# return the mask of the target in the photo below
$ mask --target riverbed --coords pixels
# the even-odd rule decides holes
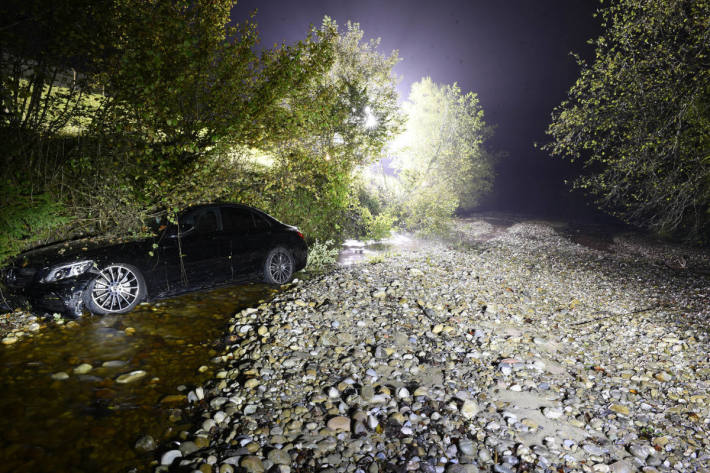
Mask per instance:
[[[246,285],[201,292],[141,306],[125,316],[89,316],[46,328],[35,335],[0,349],[0,471],[119,472],[137,468],[143,471],[153,458],[151,452],[135,448],[136,441],[149,437],[157,444],[177,437],[191,422],[182,411],[187,391],[214,375],[210,359],[226,341],[224,334],[227,321],[234,312],[270,298],[276,290],[266,285]]]

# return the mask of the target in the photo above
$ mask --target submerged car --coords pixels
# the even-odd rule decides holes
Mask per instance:
[[[284,224],[260,210],[238,204],[209,204],[189,208],[178,216],[179,225],[169,225],[153,238],[118,242],[107,240],[80,240],[57,244],[28,251],[18,256],[4,271],[4,282],[11,293],[28,300],[33,308],[79,316],[86,309],[93,314],[125,314],[141,302],[158,299],[186,292],[257,279],[272,284],[284,284],[291,280],[295,272],[305,267],[307,260],[307,246],[302,235],[296,227]]]

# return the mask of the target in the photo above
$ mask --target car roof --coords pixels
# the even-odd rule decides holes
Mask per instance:
[[[213,202],[215,203],[200,204],[192,206],[186,208],[180,212],[182,214],[196,210],[213,207],[225,207],[240,208],[252,211],[264,216],[273,221],[280,223],[277,219],[263,211],[257,208],[253,207],[243,204],[238,203],[220,202]]]

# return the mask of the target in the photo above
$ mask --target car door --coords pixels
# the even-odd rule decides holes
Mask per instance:
[[[169,268],[171,282],[179,288],[196,289],[213,286],[227,280],[231,277],[231,270],[230,263],[224,250],[221,235],[221,215],[218,207],[208,207],[192,210],[179,218],[180,233],[173,237],[165,245],[165,256]]]
[[[222,210],[223,231],[233,274],[235,278],[241,275],[253,273],[259,270],[263,261],[260,249],[268,235],[270,227],[261,217],[257,218],[254,212],[246,208],[224,206]]]

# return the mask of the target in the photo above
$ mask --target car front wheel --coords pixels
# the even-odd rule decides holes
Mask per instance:
[[[89,285],[84,293],[84,305],[92,314],[124,314],[130,311],[146,297],[146,283],[140,271],[132,265],[120,263],[108,265],[100,273]]]
[[[282,247],[277,247],[272,249],[267,256],[264,267],[264,281],[271,284],[279,284],[279,285],[287,283],[293,275],[294,269],[294,259],[289,251]]]

